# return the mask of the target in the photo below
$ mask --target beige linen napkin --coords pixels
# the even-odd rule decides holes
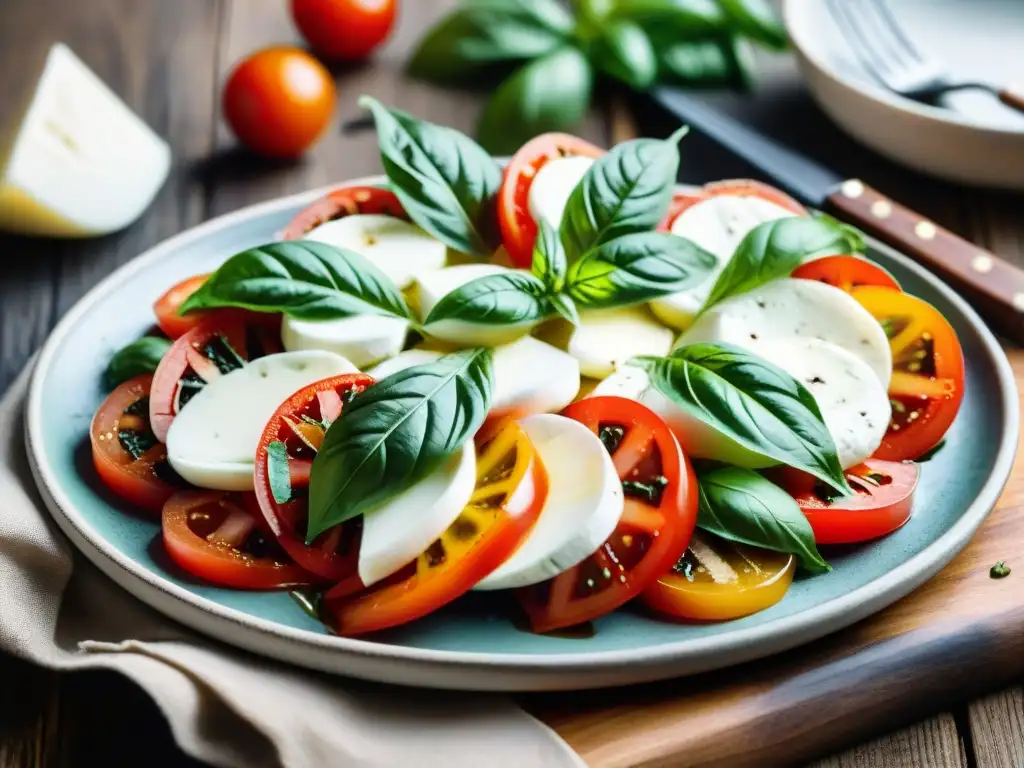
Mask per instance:
[[[585,763],[552,731],[503,696],[416,690],[365,683],[287,667],[204,639],[156,613],[116,586],[70,547],[48,515],[31,476],[24,446],[23,408],[31,365],[0,401],[0,649],[53,669],[109,668],[126,675],[148,692],[165,716],[181,749],[198,759],[229,768],[388,768],[407,765],[488,768],[543,766],[581,768]]]

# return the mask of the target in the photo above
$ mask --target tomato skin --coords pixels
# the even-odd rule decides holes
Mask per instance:
[[[178,311],[185,301],[203,285],[211,274],[207,273],[186,278],[173,286],[156,301],[153,308],[159,328],[171,339],[176,339],[193,329],[207,313],[199,311],[189,313],[185,315],[179,315]]]
[[[307,206],[294,217],[285,230],[282,239],[287,240],[301,238],[312,230],[324,223],[356,214],[377,214],[386,215],[408,221],[409,217],[397,197],[390,190],[366,186],[354,186],[336,189]]]
[[[717,196],[737,196],[742,197],[755,196],[788,210],[797,215],[807,215],[807,209],[792,197],[770,185],[751,179],[730,179],[708,183],[699,190],[691,193],[678,193],[674,196],[668,212],[657,228],[660,231],[669,232],[676,219],[688,208]]]
[[[528,210],[528,197],[530,186],[535,175],[549,161],[566,156],[583,156],[599,159],[606,151],[576,136],[560,133],[548,133],[536,137],[523,146],[512,158],[505,171],[498,198],[498,214],[503,243],[515,267],[530,268],[537,231],[537,226]]]
[[[882,287],[898,291],[902,290],[896,280],[884,269],[863,258],[851,255],[834,255],[813,260],[802,265],[792,272],[791,277],[795,278],[821,281],[849,293],[855,288],[866,285]]]
[[[303,36],[318,53],[330,59],[343,60],[357,60],[365,58],[389,36],[397,15],[397,0],[291,0],[291,12],[296,25]]]
[[[136,460],[124,450],[117,437],[115,430],[126,422],[125,410],[150,394],[153,377],[147,374],[132,379],[119,385],[101,404],[91,423],[90,438],[94,466],[103,483],[114,493],[135,507],[148,512],[159,513],[165,501],[180,488],[160,478],[153,469],[157,464],[166,460],[166,447],[158,443]],[[149,427],[145,420],[132,417],[143,430]]]
[[[223,114],[228,124],[239,140],[255,153],[271,158],[292,159],[299,157],[317,140],[327,127],[333,114],[337,97],[333,80],[324,66],[305,51],[286,47],[274,47],[259,51],[244,59],[230,74],[223,90],[222,101]]]

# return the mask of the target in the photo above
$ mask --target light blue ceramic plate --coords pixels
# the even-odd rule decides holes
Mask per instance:
[[[452,688],[504,690],[569,689],[633,683],[718,668],[790,648],[850,624],[901,598],[934,574],[962,548],[991,509],[1009,473],[1017,440],[1018,400],[1010,367],[994,338],[959,297],[907,259],[877,245],[873,254],[909,291],[935,304],[953,323],[965,348],[968,384],[962,409],[945,448],[924,466],[913,519],[897,533],[873,545],[830,555],[832,574],[797,581],[781,603],[752,617],[725,623],[689,627],[663,622],[627,608],[596,622],[596,636],[585,639],[543,637],[521,632],[502,614],[474,596],[441,613],[372,641],[331,637],[286,595],[234,592],[197,583],[173,567],[162,554],[156,523],[129,513],[99,486],[91,467],[87,437],[90,418],[103,397],[99,377],[111,353],[152,325],[151,305],[167,286],[186,276],[211,270],[235,251],[272,239],[298,209],[323,191],[316,191],[251,207],[207,223],[163,243],[114,273],[80,301],[59,324],[44,348],[32,384],[27,415],[28,450],[41,490],[57,523],[85,555],[125,589],[175,619],[226,642],[296,664],[379,681]]]

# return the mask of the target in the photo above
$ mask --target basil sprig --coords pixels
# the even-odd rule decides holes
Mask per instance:
[[[116,352],[110,360],[103,376],[104,385],[111,389],[130,379],[143,374],[154,372],[173,343],[167,339],[154,336],[146,336],[130,343]]]
[[[795,554],[804,570],[814,573],[828,572],[831,568],[818,552],[810,524],[793,497],[758,473],[748,469],[733,467],[723,467],[699,475],[699,506],[697,526],[724,539],[778,552]]]
[[[306,537],[309,542],[329,528],[364,513],[369,513],[411,486],[443,464],[479,429],[490,407],[492,384],[492,350],[477,348],[455,352],[428,363],[397,372],[357,395],[328,430],[313,463],[309,489],[309,519]]]
[[[221,307],[237,307],[260,312],[281,312],[294,318],[308,320],[327,320],[366,314],[411,318],[411,313],[400,291],[391,279],[372,262],[352,251],[313,241],[304,240],[272,243],[243,251],[231,257],[182,305],[180,312]]]
[[[422,228],[453,249],[467,254],[490,257],[500,244],[498,231],[496,196],[502,180],[501,170],[493,158],[470,138],[453,129],[420,120],[404,112],[389,109],[372,97],[362,96],[358,103],[371,112],[375,121],[382,162],[392,189],[413,221]]]
[[[806,388],[784,370],[735,345],[698,343],[680,347],[666,357],[635,357],[629,362],[646,370],[654,388],[691,416],[748,450],[814,475],[843,494],[850,493],[832,437],[825,425],[816,401]]]
[[[551,315],[554,309],[547,299],[548,290],[539,278],[525,271],[511,270],[503,273],[481,277],[463,285],[442,297],[424,320],[424,327],[429,331],[430,324],[443,320],[460,320],[488,325],[512,325],[542,320]]]

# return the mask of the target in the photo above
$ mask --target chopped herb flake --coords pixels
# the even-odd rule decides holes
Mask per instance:
[[[1006,565],[1004,561],[999,561],[993,565],[990,570],[990,577],[994,579],[1000,579],[1006,577],[1011,573],[1011,569]]]
[[[141,398],[130,405],[122,412],[126,415],[136,416],[141,419],[148,420],[149,416],[149,397],[148,395]]]
[[[937,453],[946,445],[946,440],[944,437],[941,441],[921,456],[916,459],[917,463],[929,461],[934,458]]]
[[[118,431],[118,439],[120,444],[125,451],[132,456],[132,460],[138,460],[150,449],[158,443],[156,437],[149,431],[144,432],[126,429]]]
[[[279,441],[269,443],[268,449],[267,468],[268,478],[274,500],[280,504],[287,503],[292,497],[292,491],[287,449],[284,443]]]
[[[662,493],[668,483],[668,479],[661,475],[656,476],[648,483],[637,481],[627,480],[622,482],[623,491],[626,496],[638,498],[649,504],[655,505],[659,504]]]
[[[207,342],[202,351],[204,356],[214,363],[221,373],[225,374],[245,366],[245,360],[236,352],[223,335],[218,335]]]
[[[599,438],[605,447],[609,454],[614,454],[620,445],[625,435],[625,430],[623,426],[605,424],[599,427]]]

